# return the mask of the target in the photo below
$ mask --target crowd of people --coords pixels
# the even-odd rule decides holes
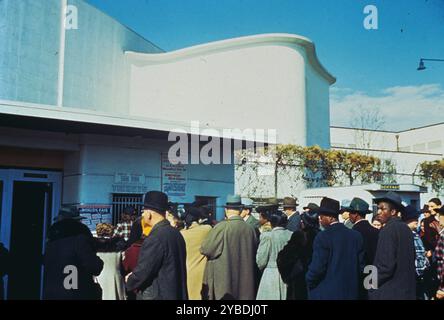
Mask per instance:
[[[132,207],[125,208],[121,222],[115,227],[107,223],[97,224],[95,237],[83,223],[78,211],[72,207],[62,207],[56,220],[49,230],[45,256],[44,299],[167,300],[222,300],[226,299],[245,300],[393,300],[433,300],[444,299],[444,207],[438,198],[431,199],[421,210],[403,204],[397,192],[390,192],[374,200],[378,210],[374,215],[369,203],[357,197],[345,203],[324,196],[319,205],[310,203],[299,213],[297,199],[286,197],[280,205],[275,199],[264,205],[254,206],[252,201],[233,194],[227,197],[224,220],[218,222],[213,219],[213,213],[206,203],[199,201],[186,205],[182,214],[169,202],[166,194],[153,190],[145,194],[142,215]],[[76,266],[76,278],[71,278],[66,266]]]

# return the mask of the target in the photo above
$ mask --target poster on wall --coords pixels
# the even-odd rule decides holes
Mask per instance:
[[[86,219],[81,220],[91,231],[95,231],[97,223],[112,223],[111,205],[79,205],[78,208],[80,215]]]
[[[162,153],[161,155],[162,187],[162,191],[170,197],[186,197],[187,179],[187,170],[185,165],[181,164],[173,164],[169,161],[168,157],[168,153]]]

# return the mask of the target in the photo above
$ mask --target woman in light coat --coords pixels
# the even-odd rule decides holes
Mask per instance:
[[[287,293],[287,285],[283,282],[276,264],[277,255],[290,240],[292,232],[286,229],[287,217],[283,212],[277,210],[269,214],[268,221],[270,221],[272,229],[271,231],[262,233],[260,237],[260,241],[256,257],[256,262],[260,270],[263,270],[263,274],[259,286],[257,296],[257,300],[285,300]]]
[[[105,263],[102,271],[98,277],[96,278],[102,289],[102,300],[126,300],[124,280],[121,274],[121,270],[122,254],[121,250],[123,247],[120,243],[120,238],[111,238],[114,233],[114,228],[112,225],[105,223],[101,223],[96,226],[97,239],[95,239],[97,252],[98,257]]]
[[[201,254],[200,249],[202,244],[212,229],[210,225],[202,224],[199,223],[203,213],[200,208],[190,207],[186,209],[185,222],[186,228],[181,230],[181,233],[185,241],[187,254],[186,259],[188,296],[190,300],[201,300],[202,298],[201,294],[204,272],[207,261],[207,258]]]

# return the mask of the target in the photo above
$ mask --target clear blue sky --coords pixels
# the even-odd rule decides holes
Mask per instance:
[[[341,118],[350,116],[350,103],[359,103],[361,96],[364,106],[378,105],[382,113],[394,103],[402,104],[409,100],[418,106],[411,105],[412,112],[431,112],[421,119],[405,118],[400,124],[401,128],[423,125],[444,120],[444,63],[427,63],[428,70],[420,72],[416,70],[420,57],[444,59],[444,0],[87,0],[87,1],[137,32],[163,49],[169,51],[207,42],[254,34],[280,32],[297,34],[310,38],[315,43],[320,61],[337,79],[332,95],[332,123],[342,125],[347,125]],[[364,14],[363,9],[367,4],[377,5],[379,17],[379,30],[366,30],[363,26]],[[392,107],[392,112],[385,115],[390,123],[396,108]],[[427,105],[433,106],[428,111]]]

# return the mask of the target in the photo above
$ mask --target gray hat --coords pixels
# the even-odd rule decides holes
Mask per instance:
[[[243,207],[242,200],[241,202],[241,197],[238,195],[228,195],[227,197],[227,201],[225,207],[226,208],[237,209],[241,210]]]
[[[243,207],[247,209],[251,209],[255,206],[253,206],[254,201],[252,199],[248,198],[243,198],[241,202],[242,202]]]
[[[87,219],[84,217],[80,216],[79,211],[76,206],[68,205],[62,205],[62,206],[59,211],[58,215],[54,220],[55,222],[60,221],[68,219],[77,220]]]

